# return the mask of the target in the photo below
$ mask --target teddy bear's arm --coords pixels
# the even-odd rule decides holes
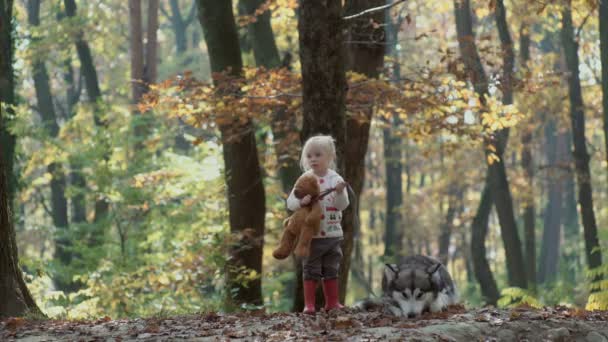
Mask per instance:
[[[286,201],[287,206],[290,211],[295,211],[301,207],[300,204],[300,200],[295,196],[294,189],[292,189],[292,190]]]

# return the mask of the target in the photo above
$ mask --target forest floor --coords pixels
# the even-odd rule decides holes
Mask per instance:
[[[395,318],[375,312],[361,312],[350,309],[308,315],[292,313],[273,313],[255,312],[232,314],[211,313],[196,315],[112,320],[108,317],[93,321],[35,320],[12,318],[0,321],[0,341],[161,341],[170,340],[209,341],[392,341],[569,341],[608,342],[608,311],[593,312],[556,307],[536,310],[526,307],[511,309],[486,308],[466,311],[462,306],[454,306],[444,313],[426,314],[416,319]]]

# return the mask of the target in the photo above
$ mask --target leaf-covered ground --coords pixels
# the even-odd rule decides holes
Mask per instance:
[[[364,341],[567,341],[608,342],[608,312],[572,310],[560,307],[537,310],[523,307],[509,310],[489,308],[467,311],[457,305],[442,313],[425,315],[417,319],[394,318],[375,312],[359,312],[352,309],[309,315],[286,313],[266,314],[262,312],[255,313],[221,314],[212,313],[196,315],[160,318],[112,320],[108,317],[94,321],[69,321],[49,320],[35,321],[17,318],[0,321],[0,341],[89,341],[174,340],[178,339],[200,341]]]

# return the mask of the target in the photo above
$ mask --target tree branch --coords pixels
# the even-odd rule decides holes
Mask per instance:
[[[407,1],[405,0],[396,0],[396,1],[390,4],[385,5],[372,8],[365,10],[357,14],[352,15],[341,18],[344,20],[349,20],[357,18],[371,13],[387,9],[394,6],[398,4]]]
[[[172,19],[170,15],[164,7],[163,2],[161,2],[159,8],[162,13],[167,19],[171,21],[171,19]]]
[[[583,20],[581,24],[578,28],[576,35],[577,40],[578,39],[582,30],[583,27],[586,23],[590,16],[591,16],[592,12],[591,12],[587,14],[587,15]]]
[[[190,11],[188,15],[188,16],[184,22],[184,23],[186,27],[191,23],[195,16],[196,12],[196,1],[193,1],[192,4]]]

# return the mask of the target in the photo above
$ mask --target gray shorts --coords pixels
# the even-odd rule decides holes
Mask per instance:
[[[303,280],[333,279],[338,277],[339,267],[343,254],[341,248],[342,237],[336,237],[334,238],[313,238],[311,242],[310,252],[310,256],[302,259],[303,271]]]

